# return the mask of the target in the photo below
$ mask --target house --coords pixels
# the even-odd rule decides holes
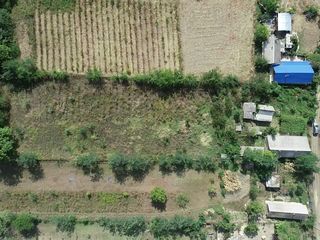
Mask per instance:
[[[270,201],[266,201],[267,209],[267,217],[271,218],[299,220],[304,220],[308,217],[309,213],[307,208],[306,205],[300,204],[302,203],[290,202]]]
[[[268,135],[267,138],[267,142],[268,148],[269,150],[277,152],[280,158],[294,158],[311,152],[310,146],[308,140],[309,139],[305,136],[298,136],[278,135],[274,136]]]
[[[269,64],[273,64],[278,63],[281,61],[281,43],[279,39],[278,40],[274,34],[272,34],[268,39],[268,40],[263,43],[263,49],[262,53],[264,58],[266,59]]]
[[[256,104],[252,102],[246,102],[244,103],[243,104],[243,119],[250,120],[254,120],[254,116],[256,112]]]
[[[264,122],[272,122],[274,111],[275,113],[275,110],[273,106],[265,105],[258,105],[258,112],[255,116],[255,120],[257,121]]]
[[[292,30],[292,17],[290,13],[278,13],[277,20],[277,30],[280,32],[291,32]]]
[[[300,85],[308,85],[312,83],[313,78],[314,74],[314,70],[312,69],[311,64],[307,61],[282,61],[278,64],[274,64],[273,67],[273,80],[279,84]]]
[[[280,184],[281,180],[280,175],[275,175],[271,176],[266,182],[265,185],[267,190],[279,190],[280,188]]]
[[[275,111],[275,110],[272,106],[264,105],[258,105],[258,110],[257,112],[257,107],[255,103],[251,102],[247,102],[243,103],[243,119],[248,120],[254,120],[260,122],[272,122],[273,115]]]

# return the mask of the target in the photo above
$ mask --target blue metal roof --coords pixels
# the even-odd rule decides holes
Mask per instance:
[[[281,61],[280,64],[276,64],[272,66],[274,66],[274,72],[277,73],[305,73],[314,74],[314,71],[311,66],[310,62],[306,61]]]

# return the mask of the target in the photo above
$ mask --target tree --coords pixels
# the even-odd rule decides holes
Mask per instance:
[[[8,125],[10,116],[10,111],[11,107],[8,98],[4,97],[5,96],[0,95],[0,127],[4,127]]]
[[[177,151],[175,155],[161,156],[159,162],[159,169],[164,173],[169,173],[174,172],[180,174],[187,170],[192,168],[193,162],[192,158],[191,158],[183,152]]]
[[[246,208],[246,211],[248,215],[249,220],[253,220],[252,221],[256,220],[260,217],[261,217],[264,211],[264,207],[263,206],[260,202],[256,201],[251,201]]]
[[[247,236],[252,237],[256,236],[258,233],[259,229],[257,224],[256,223],[252,223],[252,222],[250,223],[245,227],[244,232]]]
[[[16,152],[17,146],[17,141],[14,136],[11,128],[6,127],[4,128],[0,128],[0,162],[7,162],[12,160],[16,158],[17,156],[17,150]]]
[[[0,44],[6,44],[10,43],[13,39],[14,29],[15,27],[10,15],[10,13],[5,9],[1,8],[0,11]]]
[[[197,158],[196,158],[193,163],[193,169],[199,172],[202,171],[211,172],[215,172],[217,170],[217,166],[213,159],[211,157],[207,156],[201,156]]]
[[[22,60],[16,59],[5,62],[3,65],[3,68],[2,81],[13,85],[18,88],[26,88],[31,86],[36,82],[37,78],[37,68],[35,64],[32,60],[28,59]]]
[[[293,222],[284,221],[277,223],[275,225],[275,233],[277,237],[277,239],[282,240],[300,240],[302,235],[302,234],[301,230],[300,230],[297,222]]]
[[[81,168],[85,173],[86,174],[90,174],[94,172],[98,169],[99,165],[99,160],[98,156],[92,153],[88,153],[90,154],[85,154],[77,157],[75,163],[76,167]]]
[[[18,157],[17,162],[19,166],[29,169],[35,167],[39,164],[39,160],[38,156],[34,153],[30,152],[26,152],[28,153],[23,153]]]
[[[164,189],[159,187],[156,187],[151,191],[150,196],[152,203],[153,204],[156,206],[160,206],[161,207],[165,206],[165,205],[167,201],[167,195]]]
[[[129,162],[126,156],[121,154],[113,154],[108,161],[109,166],[115,175],[118,180],[124,179],[128,176]]]
[[[263,56],[259,55],[258,54],[255,58],[255,68],[256,72],[263,73],[265,73],[269,71],[269,65],[267,61]]]
[[[263,24],[258,23],[255,28],[254,39],[257,50],[261,51],[262,47],[262,43],[268,39],[269,35],[270,34],[267,26]]]
[[[102,73],[99,69],[95,68],[91,69],[90,68],[86,74],[86,77],[87,79],[90,84],[101,84],[102,80]]]
[[[320,69],[320,52],[316,52],[318,53],[315,53],[307,55],[307,59],[311,62],[313,68],[317,73]]]
[[[318,157],[315,154],[311,153],[309,154],[307,154],[297,157],[294,163],[295,169],[298,176],[307,181],[309,180],[313,173],[319,172],[319,167],[317,166],[319,161]]]
[[[54,216],[53,221],[56,225],[56,231],[71,233],[74,232],[75,227],[76,223],[77,220],[75,216],[71,215],[64,215],[66,216],[61,216],[55,217]]]
[[[28,235],[32,235],[35,231],[37,227],[38,221],[38,219],[31,215],[26,213],[25,213],[15,216],[17,217],[13,220],[12,224],[14,228],[15,229],[22,234],[28,236]]]
[[[253,173],[257,174],[258,178],[261,180],[267,180],[275,169],[277,165],[277,158],[275,154],[273,152],[269,151],[264,151],[247,149],[244,153],[243,158],[243,165],[245,169],[246,170],[250,170],[252,174]]]

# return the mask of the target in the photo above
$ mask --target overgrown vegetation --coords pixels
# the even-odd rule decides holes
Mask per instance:
[[[304,11],[305,12],[303,12],[307,20],[310,21],[315,20],[317,18],[319,11],[318,7],[316,6],[310,5],[312,6],[308,6]]]
[[[288,115],[282,114],[280,118],[280,131],[282,134],[297,135],[303,135],[305,134],[307,129],[307,125],[308,119],[301,117],[298,115]]]
[[[86,74],[86,77],[89,83],[94,85],[98,85],[102,83],[102,73],[99,69],[95,68],[91,69],[90,68]]]
[[[16,152],[17,146],[17,140],[16,140],[14,135],[12,129],[6,127],[4,128],[0,128],[0,162],[6,162],[14,160],[17,158],[17,150]]]
[[[28,153],[22,153],[17,159],[18,166],[19,165],[27,169],[31,169],[36,167],[39,163],[39,159],[37,155],[36,154],[31,152],[26,152]]]
[[[56,224],[56,231],[61,232],[65,232],[70,233],[74,232],[75,226],[77,222],[77,220],[75,216],[71,215],[65,215],[63,216],[57,216],[52,218],[51,221]]]
[[[235,225],[232,221],[231,214],[226,211],[225,210],[223,207],[219,206],[220,207],[215,208],[215,218],[216,224],[215,222],[215,227],[217,231],[223,233],[226,239],[231,236],[231,235],[235,230]]]
[[[279,0],[259,0],[257,3],[257,9],[258,21],[263,22],[268,20],[274,16],[279,6]]]
[[[75,163],[76,167],[81,168],[84,172],[86,174],[96,173],[98,171],[99,165],[99,160],[98,156],[92,153],[88,153],[90,154],[85,154],[77,157],[75,161]]]

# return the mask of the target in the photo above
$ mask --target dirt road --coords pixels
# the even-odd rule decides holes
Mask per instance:
[[[320,174],[318,173],[319,174],[314,174],[315,179],[314,180],[312,188],[312,203],[313,211],[316,217],[316,222],[314,228],[315,236],[317,240],[320,240]],[[315,153],[319,158],[320,156],[319,137],[313,137],[311,133],[311,148],[314,154]],[[319,123],[320,119],[320,109],[318,109],[317,114],[317,118],[316,118]],[[320,99],[320,95],[318,92],[317,98],[319,103]]]

